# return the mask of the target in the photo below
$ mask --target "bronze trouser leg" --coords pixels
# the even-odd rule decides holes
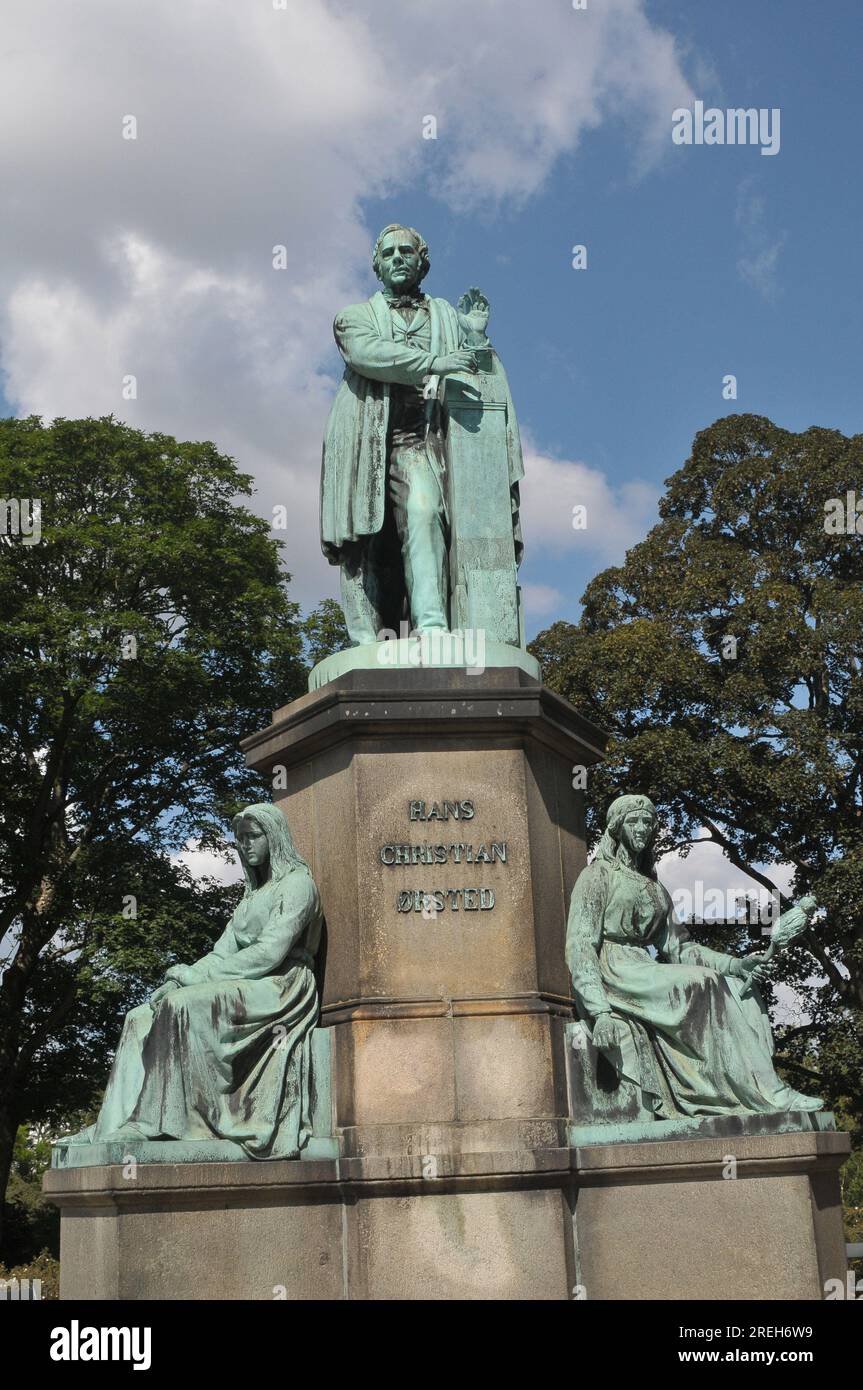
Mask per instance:
[[[391,452],[388,474],[388,492],[402,551],[405,579],[412,625],[416,630],[448,629],[448,578],[446,517],[438,470],[426,451],[425,444],[396,446]]]
[[[378,607],[373,597],[376,588],[374,572],[369,565],[368,544],[360,542],[345,557],[341,566],[341,599],[346,624],[351,641],[355,644],[361,644],[375,642],[383,625]]]
[[[341,596],[346,625],[353,644],[380,642],[382,630],[397,631],[404,610],[404,579],[401,562],[400,546],[391,507],[387,503],[383,527],[379,532],[363,538],[344,548],[341,569]]]

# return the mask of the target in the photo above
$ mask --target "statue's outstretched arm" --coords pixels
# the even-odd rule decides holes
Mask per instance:
[[[728,976],[746,974],[740,967],[740,958],[715,950],[692,940],[687,928],[673,918],[674,907],[669,898],[666,921],[662,931],[655,941],[658,957],[667,963],[694,965],[713,970],[720,974]]]

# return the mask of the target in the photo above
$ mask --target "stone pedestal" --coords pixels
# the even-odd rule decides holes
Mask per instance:
[[[838,1278],[844,1285],[847,1268],[837,1171],[850,1151],[849,1135],[835,1131],[594,1145],[574,1150],[578,1185],[575,1204],[578,1282],[586,1299],[737,1300],[823,1300],[827,1280]]]
[[[272,726],[244,743],[249,763],[265,771],[320,888],[327,923],[319,965],[326,1046],[315,1057],[331,1056],[331,1114],[319,1123],[334,1149],[293,1162],[226,1162],[215,1149],[206,1162],[116,1164],[113,1152],[91,1167],[56,1167],[46,1176],[45,1193],[62,1208],[62,1293],[65,1298],[414,1299],[820,1298],[826,1278],[844,1278],[845,1263],[836,1168],[848,1152],[848,1136],[827,1132],[749,1132],[743,1123],[726,1132],[607,1143],[592,1131],[584,1144],[567,1059],[573,1005],[563,950],[569,895],[585,859],[582,793],[573,789],[574,771],[599,760],[602,735],[524,671],[505,668],[474,675],[451,669],[388,672],[356,669],[277,712]]]
[[[821,1300],[827,1279],[845,1280],[846,1267],[836,1170],[849,1151],[847,1134],[803,1133],[764,1137],[602,1145],[582,1149],[538,1147],[496,1154],[441,1154],[420,1158],[375,1156],[334,1161],[140,1165],[133,1179],[119,1166],[49,1170],[45,1194],[62,1209],[61,1297],[81,1299],[436,1300]],[[729,1177],[729,1155],[736,1159],[736,1177]]]
[[[355,671],[277,712],[272,727],[243,744],[249,763],[273,776],[274,794],[319,885],[326,916],[322,1024],[333,1031],[335,1123],[345,1155],[493,1153],[564,1144],[567,1112],[563,1031],[572,1009],[563,949],[569,894],[585,859],[582,793],[573,789],[573,766],[596,762],[605,740],[572,707],[519,670],[502,669],[472,676],[461,670]]]

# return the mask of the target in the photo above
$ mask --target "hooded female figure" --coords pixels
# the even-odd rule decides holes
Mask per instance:
[[[233,822],[245,878],[243,898],[211,952],[192,964],[172,966],[148,1002],[127,1015],[98,1121],[76,1138],[78,1142],[102,1142],[119,1139],[232,1140],[252,1158],[296,1158],[310,1136],[310,1037],[318,1017],[318,999],[313,967],[321,929],[321,902],[308,865],[295,848],[286,819],[275,806],[249,805]]]
[[[795,1092],[778,1077],[772,1064],[773,1042],[766,1007],[755,982],[764,974],[765,956],[734,957],[694,943],[685,928],[674,920],[672,900],[656,878],[651,849],[657,829],[656,809],[646,796],[627,795],[612,802],[596,856],[578,878],[571,899],[565,952],[581,1017],[588,1025],[594,1046],[606,1055],[616,1071],[641,1089],[644,1107],[657,1118],[821,1109],[824,1101]]]

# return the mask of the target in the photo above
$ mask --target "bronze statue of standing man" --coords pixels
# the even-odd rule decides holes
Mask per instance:
[[[342,605],[353,644],[375,643],[384,629],[396,630],[405,618],[418,633],[448,631],[453,623],[451,561],[453,526],[447,378],[455,378],[463,397],[482,395],[469,387],[483,354],[492,357],[484,336],[489,304],[475,290],[459,302],[459,312],[445,300],[425,295],[420,287],[430,267],[428,247],[418,231],[394,223],[382,231],[374,247],[373,266],[383,288],[364,303],[348,306],[335,319],[333,334],[347,367],[329,417],[324,441],[321,488],[321,542],[328,561],[341,566]],[[502,368],[496,358],[497,379],[503,383],[507,424],[494,450],[512,554],[512,588],[522,548],[518,518],[518,483],[523,471],[517,423]],[[485,475],[478,469],[475,482],[482,491]]]

